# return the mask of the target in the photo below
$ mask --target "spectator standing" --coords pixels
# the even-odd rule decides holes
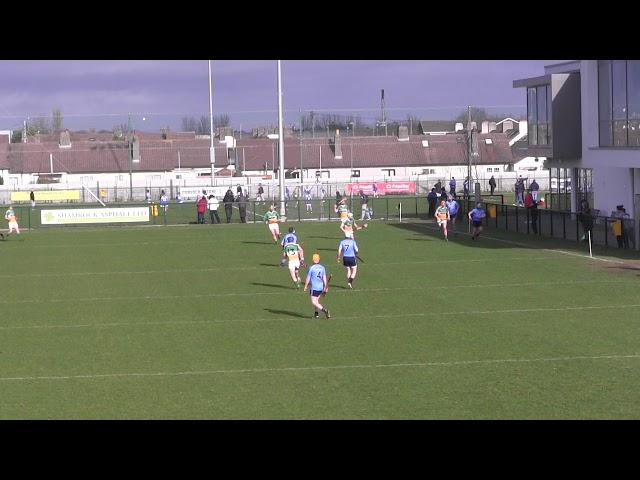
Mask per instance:
[[[440,192],[442,187],[442,184],[440,180],[438,180],[438,182],[434,184],[434,187],[436,192]]]
[[[619,248],[629,249],[630,218],[626,212],[623,205],[616,205],[616,211],[612,212],[611,216],[617,219],[613,222],[612,226],[617,242]]]
[[[360,194],[361,202],[361,220],[365,220],[366,219],[371,220],[371,216],[369,211],[368,202],[368,195],[365,194],[362,189],[361,189],[359,193]]]
[[[444,200],[445,202],[447,201],[449,197],[446,191],[445,187],[442,187],[440,194],[439,200],[441,201]],[[450,198],[455,198],[455,195],[454,195]],[[437,208],[437,205],[436,206]]]
[[[496,181],[493,175],[492,175],[489,181],[490,191],[490,193],[493,197],[496,186]]]
[[[536,179],[534,179],[529,186],[529,188],[533,197],[533,201],[537,201],[537,198],[539,190],[539,186],[535,180]]]
[[[232,215],[232,211],[234,200],[234,196],[230,186],[223,198],[223,200],[225,211],[226,219],[226,223],[231,223]]]
[[[304,188],[304,198],[307,212],[312,212],[312,189],[311,185],[306,185]]]
[[[246,195],[243,193],[241,193],[237,196],[236,200],[238,204],[238,206],[240,218],[241,223],[246,223],[246,221],[247,199]]]
[[[239,183],[237,186],[236,192],[238,196],[239,195],[242,194],[242,187]]]
[[[221,223],[217,210],[219,207],[219,201],[215,195],[211,194],[208,198],[208,202],[207,202],[211,220],[211,224]]]
[[[176,195],[176,201],[179,203],[183,203],[184,201],[182,197],[180,192],[178,191]]]
[[[435,215],[435,212],[436,206],[438,202],[438,194],[436,193],[436,189],[434,186],[427,196],[427,198],[429,209],[428,215],[430,219],[431,218]]]
[[[33,191],[30,192],[31,207],[34,208],[35,208],[36,203],[35,202],[35,195]]]
[[[168,212],[169,199],[165,191],[163,190],[162,189],[161,194],[159,201],[160,205],[163,210],[163,211],[166,216],[167,210]]]
[[[464,180],[463,185],[463,194],[464,198],[468,198],[469,196],[469,177],[468,177]]]
[[[201,196],[198,200],[196,205],[197,207],[197,223],[200,224],[204,224],[205,222],[205,214],[207,207],[207,201],[205,196]]]
[[[256,200],[257,201],[265,203],[263,197],[264,191],[263,187],[261,183],[259,183]]]
[[[533,231],[536,235],[538,233],[537,226],[538,222],[538,218],[537,203],[532,194],[531,190],[527,188],[527,192],[524,198],[524,205],[527,210],[529,220]]]
[[[583,235],[581,239],[582,241],[587,242],[588,240],[587,235],[592,231],[593,225],[593,214],[588,202],[586,200],[582,200],[580,206],[580,210],[577,217],[583,228]]]
[[[630,216],[626,211],[623,205],[622,207],[622,217],[623,239],[623,243],[626,248],[633,248],[633,224]]]
[[[378,194],[378,190],[377,183],[374,182],[372,186],[373,194],[374,194],[374,198],[377,198]]]
[[[456,196],[456,182],[455,177],[452,177],[449,183],[450,191],[449,193],[455,198]]]
[[[151,196],[150,189],[146,189],[145,194],[145,199],[150,205],[151,201]]]

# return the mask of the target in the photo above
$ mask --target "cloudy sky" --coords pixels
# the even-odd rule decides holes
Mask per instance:
[[[360,115],[364,121],[373,121],[380,113],[380,91],[384,88],[387,118],[404,118],[408,112],[426,120],[453,117],[469,104],[500,113],[522,112],[525,104],[525,92],[512,87],[512,80],[544,74],[543,67],[558,60],[435,60],[431,61],[417,60],[286,60],[282,63],[283,83],[283,104],[288,122],[296,122],[300,110]],[[126,121],[128,112],[132,114],[137,127],[144,125],[152,130],[167,125],[177,128],[183,116],[209,115],[208,61],[62,60],[0,60],[0,129],[16,129],[27,117],[50,116],[53,108],[61,108],[65,126],[72,128],[107,128]],[[277,121],[277,61],[259,60],[213,60],[213,114],[227,113],[236,127],[242,124],[244,128]]]

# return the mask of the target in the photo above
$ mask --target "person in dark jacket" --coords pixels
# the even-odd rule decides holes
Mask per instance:
[[[435,211],[436,205],[438,201],[438,195],[436,192],[436,188],[432,188],[430,193],[427,196],[428,203],[429,209],[429,213],[428,211],[429,218],[431,218],[435,215]]]
[[[496,187],[496,181],[493,175],[492,175],[489,181],[490,190],[490,194],[493,195]]]
[[[236,200],[238,204],[240,219],[241,223],[246,223],[246,219],[247,201],[247,197],[243,194],[245,193],[241,193],[237,196]]]
[[[580,206],[580,210],[577,216],[578,220],[582,224],[584,234],[581,240],[587,242],[589,232],[592,232],[593,224],[593,214],[590,207],[588,202],[586,200],[582,200]]]
[[[229,187],[223,199],[224,206],[225,210],[226,219],[226,223],[231,223],[232,215],[232,211],[234,200],[234,196],[233,192],[230,187]]]

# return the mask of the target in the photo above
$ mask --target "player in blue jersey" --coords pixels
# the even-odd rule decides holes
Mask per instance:
[[[359,250],[356,241],[352,238],[345,238],[339,244],[337,256],[337,261],[339,262],[342,256],[343,264],[347,270],[347,275],[348,287],[352,289],[353,287],[353,282],[356,276],[357,270],[357,261],[356,256],[359,252]]]
[[[305,292],[311,283],[310,294],[311,302],[314,307],[314,318],[319,319],[319,311],[324,312],[327,319],[331,318],[329,310],[319,303],[320,295],[328,293],[328,282],[325,267],[320,264],[320,255],[316,253],[313,256],[313,265],[309,268],[305,282],[304,289]]]
[[[486,215],[481,203],[477,203],[476,208],[470,211],[468,215],[470,221],[472,222],[473,228],[472,240],[474,240],[479,237],[479,236],[482,231],[482,220]]]
[[[282,255],[280,263],[280,266],[285,267],[287,260],[287,256],[284,250],[287,245],[291,243],[297,243],[298,241],[297,236],[293,227],[289,227],[287,235],[286,233],[282,240],[281,245],[283,249]]]
[[[459,205],[455,198],[451,197],[450,199],[446,201],[446,205],[448,210],[449,210],[449,221],[450,227],[454,227],[455,226],[457,214],[459,210]]]

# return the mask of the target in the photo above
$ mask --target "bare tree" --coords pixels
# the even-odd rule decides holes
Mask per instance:
[[[52,110],[52,124],[53,132],[59,132],[63,130],[63,119],[61,110],[59,107]]]
[[[198,127],[198,123],[195,117],[183,117],[182,120],[182,131],[185,132],[196,132],[196,131]]]

